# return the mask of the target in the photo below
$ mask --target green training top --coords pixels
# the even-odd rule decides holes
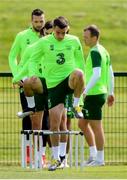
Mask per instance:
[[[18,66],[18,72],[14,77],[13,79],[13,83],[17,82],[24,78],[24,77],[28,77],[29,75],[28,67],[30,62],[30,57],[33,51],[34,42],[33,44],[28,46],[25,50],[20,62]],[[38,64],[36,75],[38,77],[44,77],[43,72],[42,68],[43,70],[43,68],[42,64]],[[20,68],[20,72],[19,70]]]
[[[93,68],[97,67],[101,67],[101,76],[100,78],[93,87],[89,90],[87,95],[92,95],[103,94],[107,93],[108,80],[109,76],[109,72],[110,62],[111,64],[110,59],[110,57],[108,52],[107,51],[102,45],[98,44],[96,46],[92,47],[90,51],[86,60],[85,72],[86,84],[87,85],[90,79],[93,74]]]
[[[23,31],[18,33],[15,39],[13,44],[12,45],[9,55],[9,65],[11,69],[11,70],[14,77],[16,75],[19,70],[20,72],[20,67],[18,67],[18,59],[16,58],[19,58],[19,62],[22,57],[24,52],[24,51],[28,45],[32,44],[37,41],[40,37],[39,38],[40,34],[39,32],[35,32],[32,28],[32,27],[29,28]]]
[[[33,50],[34,50],[32,55],[31,56],[30,60],[29,69],[30,76],[32,76],[36,74],[36,63],[37,65],[41,59],[42,62],[41,57],[43,56],[43,63],[42,63],[44,68],[44,76],[46,79],[47,86],[48,88],[52,88],[59,84],[61,82],[67,77],[77,68],[79,68],[84,71],[84,60],[82,48],[81,44],[78,38],[75,36],[68,34],[67,33],[62,41],[57,41],[59,40],[55,39],[54,34],[52,34],[39,39],[34,45]]]

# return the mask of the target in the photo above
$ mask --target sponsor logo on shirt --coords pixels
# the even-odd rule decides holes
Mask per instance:
[[[70,45],[66,45],[66,49],[69,50],[73,49],[72,48]]]
[[[59,53],[56,55],[58,59],[56,60],[57,64],[61,65],[65,63],[64,53],[63,55],[63,53]]]

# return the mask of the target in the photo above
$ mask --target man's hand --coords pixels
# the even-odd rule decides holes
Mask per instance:
[[[20,86],[23,86],[23,81],[21,80],[16,83]]]
[[[107,100],[107,102],[108,106],[112,106],[114,102],[115,98],[114,95],[108,95]]]
[[[13,86],[14,88],[18,86],[23,86],[23,81],[21,80],[22,81],[14,82],[13,81]]]

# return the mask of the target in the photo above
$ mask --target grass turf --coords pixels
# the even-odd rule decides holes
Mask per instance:
[[[81,168],[71,168],[61,169],[51,172],[50,172],[46,169],[39,170],[23,169],[21,167],[9,166],[10,167],[6,166],[2,167],[0,165],[0,178],[3,179],[126,179],[127,177],[127,166],[113,166],[95,167],[88,167],[80,169]]]

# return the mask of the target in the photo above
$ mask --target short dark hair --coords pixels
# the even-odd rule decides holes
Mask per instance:
[[[43,13],[45,12],[40,9],[34,9],[31,14],[31,18],[33,18],[33,15],[38,16],[42,16],[40,15],[45,14]]]
[[[45,24],[44,28],[48,30],[48,29],[53,28],[53,22],[51,21],[47,21]]]
[[[66,27],[68,27],[68,21],[65,17],[61,16],[57,17],[55,20],[54,18],[53,25],[54,27],[57,26],[62,29]]]
[[[84,32],[85,31],[89,30],[91,34],[91,36],[96,36],[98,40],[100,33],[100,31],[96,25],[89,25],[91,26],[86,26],[88,27],[84,28]]]

